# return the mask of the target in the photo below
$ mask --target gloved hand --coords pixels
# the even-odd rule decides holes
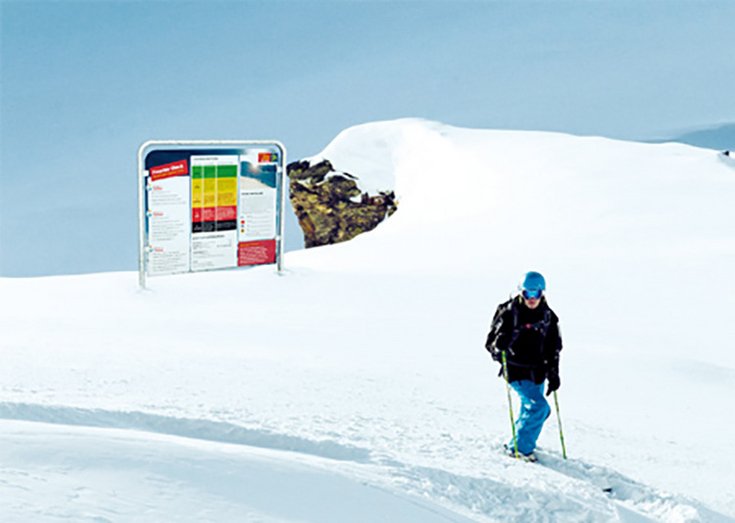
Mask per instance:
[[[549,396],[553,392],[559,389],[560,385],[560,378],[557,371],[549,371],[547,377],[548,384],[547,389],[546,396]]]
[[[506,358],[509,358],[515,355],[513,351],[510,349],[505,349],[504,351],[495,349],[491,354],[493,359],[493,360],[502,363],[502,352],[506,352]]]

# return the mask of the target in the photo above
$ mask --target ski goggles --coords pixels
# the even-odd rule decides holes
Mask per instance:
[[[533,290],[524,289],[523,291],[522,289],[522,294],[523,298],[528,299],[538,299],[542,296],[543,291],[539,289]]]

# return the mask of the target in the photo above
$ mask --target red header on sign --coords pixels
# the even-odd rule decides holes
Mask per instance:
[[[152,182],[153,181],[176,176],[183,176],[188,175],[188,160],[186,159],[159,166],[153,167],[149,170]]]

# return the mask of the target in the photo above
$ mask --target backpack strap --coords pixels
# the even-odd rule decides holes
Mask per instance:
[[[508,345],[509,350],[511,348],[519,336],[522,329],[519,325],[519,314],[518,307],[514,306],[516,299],[510,301],[508,306],[512,314],[513,321],[512,330],[511,340]]]

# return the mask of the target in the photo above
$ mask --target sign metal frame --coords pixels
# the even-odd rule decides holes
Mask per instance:
[[[285,226],[285,208],[287,156],[285,147],[279,140],[148,140],[138,148],[138,194],[139,250],[138,270],[139,274],[139,285],[140,289],[146,289],[147,279],[147,254],[149,246],[147,245],[146,186],[146,177],[145,160],[147,155],[153,151],[166,148],[176,150],[195,150],[202,149],[202,153],[211,147],[240,148],[266,146],[275,146],[280,150],[282,157],[282,169],[277,169],[276,238],[276,270],[279,275],[283,273],[283,269]]]

